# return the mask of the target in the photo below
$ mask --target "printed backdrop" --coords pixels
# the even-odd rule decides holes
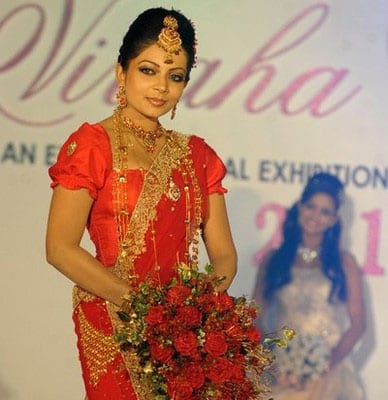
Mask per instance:
[[[71,284],[45,261],[44,245],[45,227],[50,194],[47,171],[64,139],[84,121],[97,121],[110,114],[114,106],[115,85],[113,71],[118,48],[129,23],[144,7],[159,5],[179,9],[195,21],[199,44],[198,65],[179,107],[174,125],[167,117],[163,122],[166,126],[202,136],[216,149],[227,165],[228,208],[239,257],[239,272],[231,293],[251,295],[257,271],[257,263],[264,251],[277,243],[283,210],[296,199],[308,175],[317,170],[326,170],[337,174],[347,185],[347,202],[342,214],[345,230],[344,245],[355,254],[365,275],[365,293],[368,315],[368,329],[354,356],[369,400],[388,398],[388,387],[384,385],[388,327],[387,304],[388,167],[386,161],[388,138],[385,120],[388,106],[388,3],[384,0],[328,0],[319,2],[306,0],[199,0],[195,1],[65,0],[0,0],[0,179],[2,190],[0,241],[2,271],[0,298],[2,328],[0,332],[0,398],[6,400],[82,400],[83,392],[71,318]],[[91,249],[87,236],[84,245]]]

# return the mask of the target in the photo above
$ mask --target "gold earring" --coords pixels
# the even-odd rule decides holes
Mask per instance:
[[[175,117],[177,109],[177,102],[172,109],[171,112],[170,118],[172,121]]]
[[[124,85],[120,85],[116,93],[116,97],[118,104],[118,108],[121,109],[125,108],[127,105],[127,100],[125,91],[125,87]]]

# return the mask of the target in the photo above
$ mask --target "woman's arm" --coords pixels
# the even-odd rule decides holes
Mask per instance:
[[[264,298],[264,290],[265,282],[264,282],[267,266],[270,259],[274,252],[274,250],[271,250],[264,254],[264,255],[259,263],[258,263],[254,289],[253,288],[252,299],[259,305],[265,304],[266,302]]]
[[[210,262],[214,269],[217,276],[225,278],[219,287],[219,291],[224,291],[229,288],[237,271],[237,254],[232,237],[226,208],[224,196],[217,193],[209,195],[208,210],[208,214],[204,224],[204,228],[203,232],[204,242]]]
[[[343,260],[344,269],[347,285],[347,308],[350,320],[350,327],[345,331],[337,345],[333,348],[332,352],[331,367],[335,366],[339,362],[349,354],[364,332],[366,325],[365,309],[362,290],[362,273],[358,266],[354,257],[350,254],[344,252],[342,256]]]
[[[51,202],[47,227],[46,242],[46,253],[47,261],[75,283],[86,290],[117,305],[122,305],[122,296],[129,291],[128,285],[113,274],[88,252],[79,245],[81,241],[93,201],[86,189],[74,190],[68,190],[59,185],[54,190]]]

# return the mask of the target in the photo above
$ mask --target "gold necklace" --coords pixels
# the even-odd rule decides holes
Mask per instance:
[[[144,198],[152,197],[158,190],[157,184],[160,179],[153,179],[158,175],[164,183],[164,193],[172,202],[171,211],[175,209],[175,203],[184,196],[186,212],[185,220],[186,230],[186,263],[194,267],[198,267],[199,255],[199,239],[202,233],[201,227],[202,221],[202,208],[203,202],[201,189],[191,155],[187,137],[170,131],[166,136],[165,150],[162,149],[162,155],[157,157],[150,167],[151,171],[151,178],[147,179],[149,170],[145,171],[141,169],[144,181],[149,180],[143,186],[143,192]],[[128,135],[124,135],[121,128],[123,123],[120,113],[117,109],[113,115],[114,138],[113,161],[114,176],[113,181],[113,203],[115,207],[115,214],[120,252],[117,263],[117,276],[125,277],[131,281],[136,282],[137,274],[134,268],[134,255],[138,250],[143,248],[144,244],[139,242],[145,237],[140,234],[145,224],[142,218],[147,218],[151,213],[149,200],[144,202],[147,213],[141,213],[132,220],[128,207],[128,181],[127,177],[128,165],[128,152],[133,146]],[[183,190],[172,180],[172,169],[177,169],[183,178]],[[155,269],[157,266],[157,250],[154,245]],[[155,229],[151,228],[152,236],[156,235]],[[128,251],[133,246],[132,239],[137,247]],[[133,225],[129,232],[130,219]],[[154,219],[150,218],[150,224],[154,224]],[[125,265],[130,266],[128,271]],[[190,199],[193,194],[194,198]]]
[[[317,250],[302,246],[299,246],[297,252],[306,263],[309,264],[311,263],[318,257],[319,253],[319,249]]]
[[[156,129],[152,130],[147,130],[137,125],[127,116],[121,116],[121,119],[125,127],[127,127],[134,136],[139,139],[148,153],[154,153],[156,146],[156,140],[162,136],[165,132],[164,128],[161,125],[158,120]]]

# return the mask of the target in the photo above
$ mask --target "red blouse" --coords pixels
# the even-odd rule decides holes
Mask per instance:
[[[84,123],[76,132],[72,133],[62,147],[58,155],[57,162],[49,168],[49,174],[52,180],[51,187],[58,185],[74,190],[82,188],[86,188],[94,200],[88,220],[87,227],[90,237],[96,248],[96,258],[107,267],[115,264],[118,250],[117,235],[114,216],[114,209],[112,199],[113,184],[112,154],[109,136],[101,125]],[[208,194],[217,193],[223,194],[227,191],[221,184],[226,172],[226,168],[223,163],[212,148],[205,143],[203,139],[196,136],[191,136],[189,141],[193,162],[196,170],[205,170],[205,180],[200,184],[203,198],[207,198]],[[140,170],[130,169],[127,176],[129,189],[128,194],[128,210],[133,210],[142,187],[143,177]],[[169,228],[164,229],[164,235],[169,234],[172,238],[176,223],[172,210],[166,208],[165,219],[169,220]]]

